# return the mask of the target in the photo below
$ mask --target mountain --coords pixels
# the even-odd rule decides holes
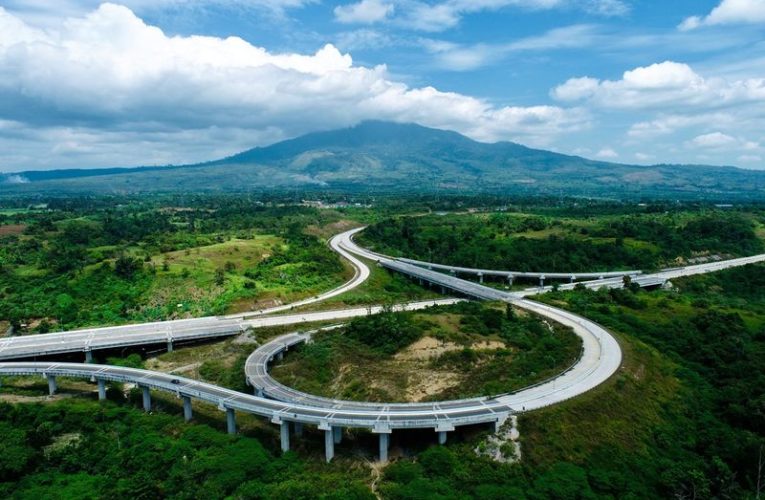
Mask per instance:
[[[194,165],[92,170],[67,170],[6,174],[0,181],[0,193],[55,192],[135,193],[140,192],[234,192],[290,189],[388,193],[392,192],[491,193],[590,196],[617,198],[622,197],[703,198],[720,200],[765,198],[765,172],[726,167],[674,165],[637,166],[595,161],[531,148],[510,142],[480,143],[454,132],[433,129],[416,125],[369,121],[351,128],[310,134],[264,147],[255,148],[221,160]]]

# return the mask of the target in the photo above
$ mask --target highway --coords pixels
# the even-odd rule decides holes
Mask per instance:
[[[274,383],[267,374],[268,362],[284,350],[306,339],[298,333],[267,344],[254,352],[247,362],[246,375],[257,391],[279,400],[247,395],[211,385],[166,374],[111,366],[69,363],[0,363],[0,375],[41,375],[47,377],[51,392],[55,391],[55,376],[88,378],[98,381],[100,395],[105,381],[131,382],[143,388],[144,407],[150,408],[150,389],[171,391],[184,400],[184,413],[189,417],[191,398],[213,403],[226,412],[229,431],[235,430],[234,411],[243,411],[264,416],[281,425],[282,449],[289,449],[290,424],[298,435],[304,424],[316,425],[325,432],[326,457],[331,460],[343,427],[364,427],[380,435],[380,459],[387,459],[388,434],[395,428],[431,428],[438,432],[439,442],[444,442],[447,432],[461,425],[484,423],[502,424],[510,414],[540,408],[577,396],[603,383],[619,369],[622,356],[618,343],[609,332],[590,320],[556,308],[530,301],[524,298],[550,289],[543,287],[511,292],[496,289],[366,250],[355,244],[351,237],[362,229],[354,229],[333,237],[330,245],[357,269],[353,278],[343,286],[311,299],[253,314],[163,322],[13,338],[0,342],[0,360],[82,351],[87,355],[91,350],[167,342],[170,349],[174,342],[239,334],[249,328],[339,320],[380,311],[380,307],[270,316],[265,315],[341,294],[362,283],[370,275],[367,266],[355,256],[370,259],[389,269],[459,294],[484,300],[502,300],[568,326],[583,340],[582,355],[575,365],[554,379],[511,394],[436,403],[364,403],[327,399],[302,393]],[[642,286],[652,286],[677,277],[715,271],[765,260],[765,254],[750,257],[668,270],[632,278]],[[624,286],[621,276],[583,282],[589,288]],[[450,299],[445,301],[425,301],[400,307],[417,308],[455,301]]]

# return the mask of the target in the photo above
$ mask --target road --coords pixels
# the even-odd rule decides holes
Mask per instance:
[[[582,356],[574,366],[554,379],[514,393],[494,397],[421,404],[382,404],[329,400],[297,392],[288,388],[276,390],[272,386],[267,392],[285,400],[279,401],[239,393],[211,385],[166,374],[111,366],[69,363],[0,363],[0,375],[24,375],[67,376],[134,383],[145,388],[145,399],[150,388],[173,392],[184,399],[195,398],[210,402],[229,412],[230,425],[234,409],[265,416],[282,426],[282,447],[285,448],[285,422],[313,424],[328,432],[326,442],[328,460],[336,427],[363,427],[380,434],[381,456],[387,456],[387,434],[396,428],[432,428],[442,435],[460,425],[483,423],[501,424],[512,413],[536,409],[569,399],[592,389],[611,377],[620,366],[622,354],[617,342],[609,332],[590,320],[556,308],[530,301],[524,297],[550,289],[546,287],[516,292],[502,291],[368,251],[355,244],[351,237],[361,229],[355,229],[336,236],[331,241],[332,248],[352,263],[356,270],[354,277],[342,287],[300,303],[302,305],[341,294],[363,282],[370,275],[367,266],[355,256],[373,260],[390,269],[467,296],[488,300],[503,300],[570,327],[583,340]],[[242,315],[144,324],[7,339],[0,344],[0,359],[6,359],[162,342],[172,342],[236,334],[248,328],[339,320],[378,311],[379,307],[272,316],[246,317]],[[765,260],[765,254],[745,258],[673,269],[633,278],[639,284],[647,286],[678,277],[715,271]],[[256,350],[248,363],[248,377],[264,389],[268,360],[283,349],[272,343],[268,350]],[[583,283],[590,288],[623,286],[622,278],[608,278]],[[408,307],[426,307],[434,301],[425,301]],[[281,312],[298,304],[277,307]],[[299,337],[291,337],[288,344],[299,341]],[[287,447],[290,429],[287,425]]]

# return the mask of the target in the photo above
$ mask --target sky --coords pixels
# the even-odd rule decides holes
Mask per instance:
[[[372,118],[453,130],[483,142],[508,141],[590,158],[634,164],[677,163],[730,165],[765,170],[765,0],[126,0],[109,4],[88,0],[0,0],[0,172],[73,168],[179,164],[206,161],[314,131],[347,127]]]

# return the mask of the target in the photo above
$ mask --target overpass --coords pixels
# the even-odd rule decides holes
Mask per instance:
[[[315,425],[325,433],[326,458],[330,461],[334,453],[334,446],[342,437],[342,427],[364,428],[380,435],[380,460],[386,460],[390,433],[395,429],[431,428],[438,432],[440,442],[457,426],[484,423],[501,424],[511,413],[536,409],[577,396],[604,382],[617,370],[621,362],[621,351],[615,339],[604,329],[590,320],[559,309],[523,299],[550,288],[541,287],[518,292],[503,291],[367,251],[354,244],[351,236],[362,229],[356,229],[334,237],[332,248],[377,261],[380,265],[447,290],[483,300],[502,300],[549,318],[571,328],[583,341],[582,355],[575,365],[554,379],[514,393],[491,397],[422,404],[378,404],[330,400],[288,391],[280,395],[286,400],[280,401],[242,393],[162,373],[93,364],[24,362],[20,363],[0,363],[0,376],[38,375],[47,378],[50,393],[56,391],[56,377],[74,377],[94,380],[98,385],[100,397],[105,397],[105,382],[110,381],[135,383],[142,390],[144,409],[151,409],[151,389],[168,391],[183,399],[184,416],[191,419],[191,399],[197,399],[215,404],[226,413],[228,432],[236,432],[235,411],[260,415],[280,426],[282,449],[289,449],[290,429],[298,436],[304,424]],[[372,312],[375,308],[360,308],[355,310],[333,311],[260,317],[260,314],[154,323],[9,339],[0,344],[0,360],[81,351],[87,354],[95,348],[109,348],[167,341],[170,350],[174,341],[217,337],[236,334],[250,327],[281,325],[333,320]],[[669,270],[633,278],[639,284],[662,283],[669,279],[763,261],[765,255]],[[249,365],[248,370],[266,370],[269,356],[278,356],[280,351],[262,351]],[[613,277],[583,283],[590,288],[623,286],[623,279]],[[365,263],[356,258],[352,263],[357,269],[353,282]],[[285,343],[285,349],[301,339],[296,337]]]

